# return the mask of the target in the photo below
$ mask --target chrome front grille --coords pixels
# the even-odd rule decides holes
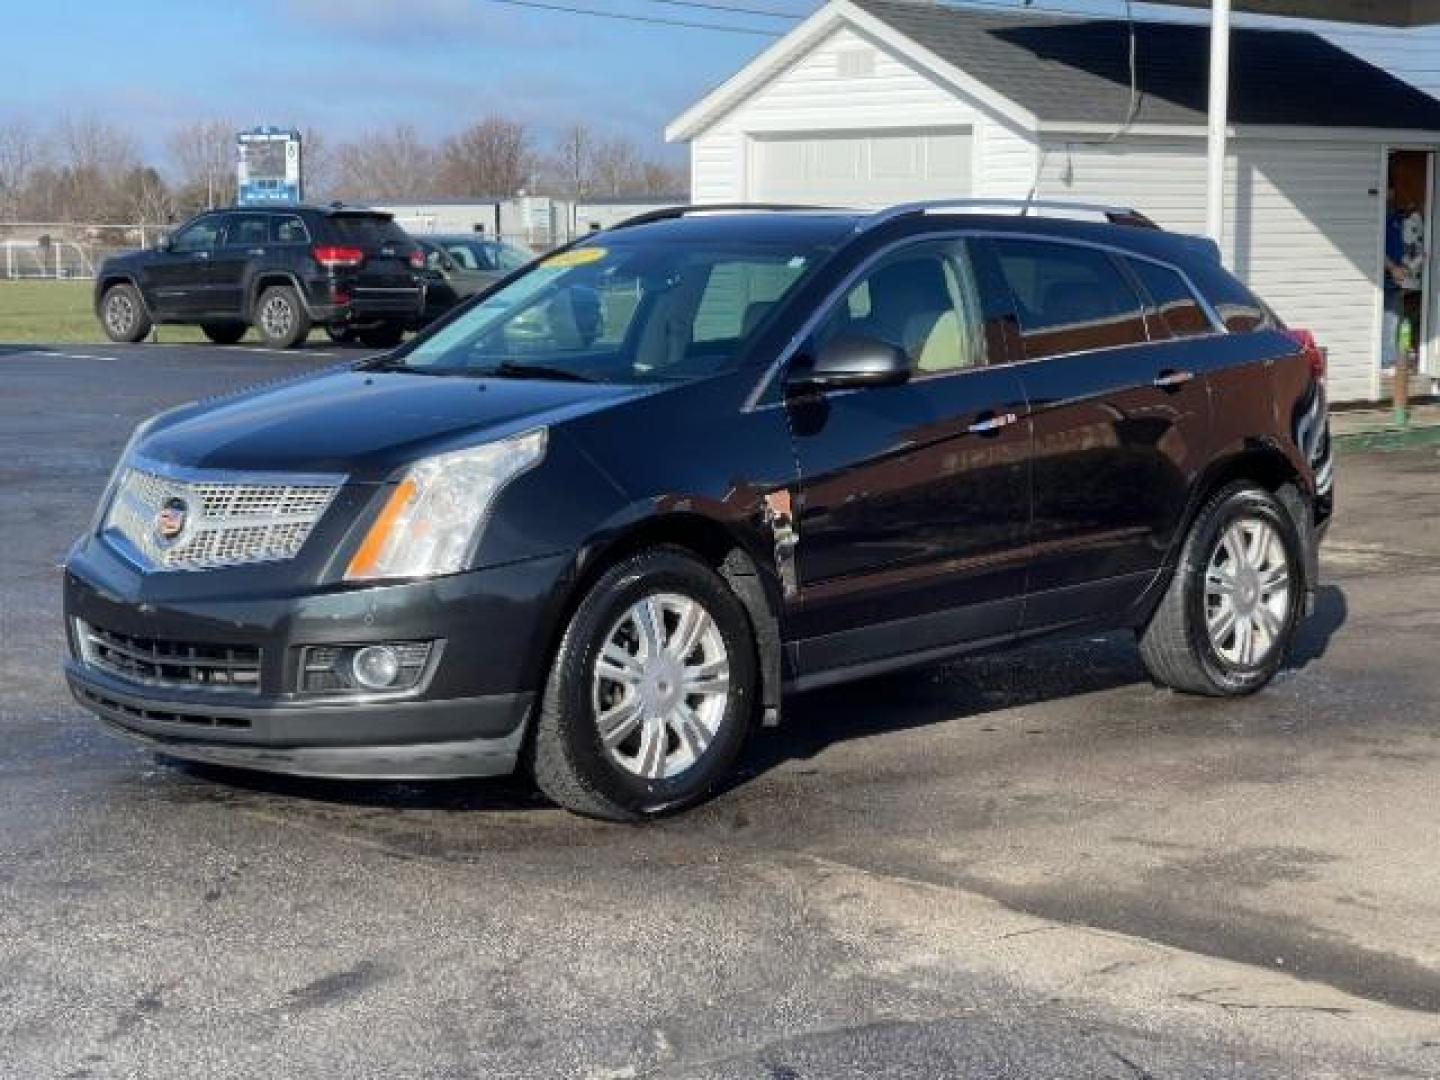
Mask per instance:
[[[105,630],[75,619],[74,632],[80,657],[86,664],[129,681],[167,688],[221,690],[257,695],[260,687],[260,650],[256,647],[189,643],[138,637]]]
[[[343,478],[290,476],[279,474],[231,480],[200,472],[173,475],[136,464],[126,468],[118,484],[102,531],[122,542],[127,554],[147,568],[171,570],[203,570],[285,560],[295,556],[335,496]],[[162,513],[170,512],[169,528],[178,530],[168,534],[162,527]]]

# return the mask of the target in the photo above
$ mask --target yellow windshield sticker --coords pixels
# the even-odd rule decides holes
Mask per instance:
[[[554,255],[546,259],[543,265],[550,267],[566,268],[587,265],[603,260],[608,255],[608,249],[601,247],[588,246],[573,249]]]

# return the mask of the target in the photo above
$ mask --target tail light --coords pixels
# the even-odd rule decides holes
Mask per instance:
[[[364,260],[364,252],[358,248],[346,246],[318,245],[312,249],[313,258],[323,267],[328,269],[360,267]]]
[[[1327,360],[1326,350],[1319,345],[1312,331],[1301,329],[1286,329],[1286,333],[1297,345],[1307,358],[1312,374],[1319,382],[1326,379]]]
[[[424,269],[426,261],[424,253],[421,249],[417,248],[410,251],[409,258],[409,263],[412,268],[416,270],[420,270]]]

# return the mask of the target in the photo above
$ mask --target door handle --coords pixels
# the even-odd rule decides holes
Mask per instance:
[[[1155,387],[1163,389],[1171,389],[1181,387],[1196,378],[1193,372],[1185,370],[1166,370],[1158,375],[1152,382]]]
[[[247,250],[247,254],[253,256],[260,256],[265,254],[265,249],[261,246],[256,248],[251,248]]]
[[[978,419],[969,425],[968,432],[974,434],[992,434],[1018,422],[1019,418],[1017,414],[1013,412],[983,414],[981,419]]]
[[[194,259],[203,261],[208,259],[210,255],[209,251],[199,250],[193,253]]]

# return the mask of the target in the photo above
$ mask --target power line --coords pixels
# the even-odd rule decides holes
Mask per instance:
[[[678,7],[700,9],[731,14],[745,15],[798,21],[806,16],[773,8],[763,8],[736,6],[718,3],[710,3],[703,0],[651,0],[651,2]]]
[[[505,4],[513,6],[561,13],[583,15],[653,25],[771,37],[780,37],[781,31],[711,23],[706,23],[576,7],[567,4],[546,2],[542,0],[487,0],[487,2]]]

